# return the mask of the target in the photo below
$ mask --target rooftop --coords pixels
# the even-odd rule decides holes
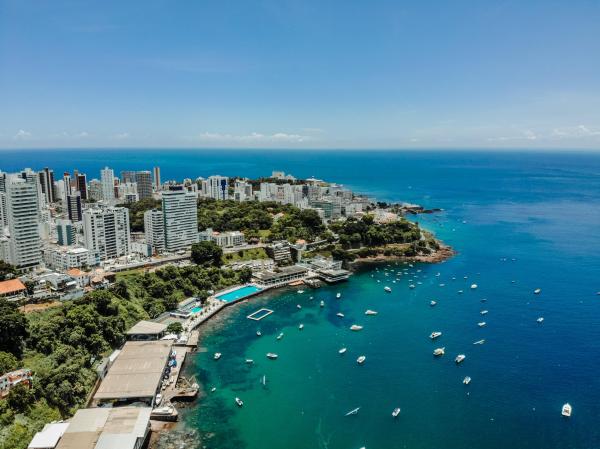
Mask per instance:
[[[308,272],[306,268],[294,265],[295,266],[284,267],[280,268],[276,271],[271,270],[267,270],[255,273],[254,277],[262,281],[265,281],[278,278],[284,276]]]
[[[125,344],[94,396],[94,400],[129,399],[153,397],[158,389],[171,349],[172,341],[144,341],[134,342],[130,341]]]
[[[146,320],[142,320],[137,323],[125,333],[128,335],[138,335],[142,334],[147,335],[158,334],[165,331],[167,327],[167,325]]]
[[[40,432],[36,433],[34,437],[28,445],[28,449],[44,449],[56,446],[59,440],[69,426],[69,423],[50,423],[45,425],[43,429]]]
[[[0,282],[0,295],[4,295],[8,294],[15,293],[26,290],[25,285],[18,279],[13,279]]]

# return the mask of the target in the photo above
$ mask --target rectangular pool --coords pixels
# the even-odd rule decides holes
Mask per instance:
[[[226,293],[216,296],[217,299],[227,302],[229,302],[241,299],[261,291],[263,289],[252,285],[244,286]]]
[[[193,307],[191,310],[191,312],[195,314],[200,312],[202,309],[202,307]]]

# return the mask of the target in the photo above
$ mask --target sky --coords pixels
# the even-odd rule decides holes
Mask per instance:
[[[200,147],[205,148],[529,148],[600,149],[600,2],[579,0],[560,1],[414,0],[126,0],[0,0],[0,148]]]

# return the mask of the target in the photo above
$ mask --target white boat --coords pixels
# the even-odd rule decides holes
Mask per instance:
[[[272,360],[274,360],[278,358],[278,355],[276,353],[272,353],[270,352],[266,354],[266,357]]]
[[[480,339],[482,340],[479,340],[473,343],[475,345],[481,345],[485,343],[485,339]]]
[[[378,313],[379,312],[375,311],[369,309],[365,311],[365,315],[377,315]]]
[[[572,413],[572,407],[569,403],[565,403],[562,407],[561,414],[565,417],[570,417]]]
[[[471,381],[471,377],[467,376],[463,379],[463,384],[468,385]]]
[[[481,311],[480,312],[481,315],[486,315],[488,312],[488,310],[483,310]]]
[[[544,317],[540,317],[535,320],[539,323],[542,323],[544,321]]]
[[[392,417],[394,417],[394,418],[398,417],[401,411],[401,409],[399,408],[395,408],[392,413]]]
[[[430,337],[432,340],[437,338],[441,336],[442,334],[442,332],[437,331],[430,333]]]
[[[433,307],[438,303],[434,300],[433,300],[431,301],[430,302],[430,306]]]
[[[247,359],[245,360],[246,364],[253,364],[254,362],[254,360],[252,359]]]
[[[240,398],[236,397],[235,400],[236,404],[240,407],[242,407],[244,404],[242,400]]]
[[[413,289],[417,287],[413,284],[410,284],[409,287],[411,289]]]
[[[384,291],[388,292],[388,293],[392,291],[390,287],[389,286],[385,286],[384,289]]]
[[[343,313],[339,312],[336,314],[336,315],[341,318],[343,318],[345,315]]]
[[[261,378],[261,383],[264,387],[266,384],[266,375],[263,375],[262,380]]]
[[[478,285],[474,283],[475,284],[472,284],[470,288],[473,290],[478,288]]]
[[[456,293],[461,294],[463,293],[463,290],[457,290],[459,291]]]
[[[297,293],[299,294],[303,294],[304,292],[304,290],[298,290]]]
[[[348,348],[345,347],[341,348],[338,352],[339,354],[343,354],[348,350],[346,349]]]
[[[216,387],[212,387],[210,391],[213,392],[217,391],[216,390]]]
[[[283,332],[281,333],[276,337],[278,339],[276,340],[280,340],[282,339],[284,335]]]
[[[538,288],[534,290],[534,294],[539,294],[541,293],[541,289],[539,288]]]
[[[324,307],[325,305],[324,301],[322,299],[320,302],[320,307]]]
[[[221,358],[222,354],[218,352],[216,352],[213,357],[215,361],[216,360],[219,360]]]
[[[260,330],[257,330],[256,333],[257,336],[261,336],[262,334]]]
[[[366,356],[362,355],[357,358],[357,363],[359,364],[363,364],[365,362],[366,358]]]
[[[459,364],[463,362],[466,357],[464,354],[459,354],[455,359],[456,364]]]
[[[300,323],[298,327],[300,331],[301,330],[304,328],[304,324],[301,323],[301,325]]]
[[[437,348],[433,351],[433,355],[437,357],[442,356],[445,354],[445,347],[440,347],[442,348]]]
[[[338,299],[341,298],[341,293],[338,292],[336,295],[337,300]]]
[[[355,331],[359,331],[363,329],[363,326],[358,325],[354,324],[350,327],[350,330]]]
[[[478,325],[479,327],[483,327],[486,326],[486,322],[479,322]]]
[[[345,415],[346,416],[356,415],[360,409],[360,407],[358,407],[354,409],[347,412]]]
[[[297,304],[297,308],[300,309],[303,307],[299,304]]]

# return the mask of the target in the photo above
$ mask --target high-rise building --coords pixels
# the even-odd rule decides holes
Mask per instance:
[[[226,200],[229,198],[228,189],[228,178],[219,175],[215,175],[208,178],[208,196],[217,200]]]
[[[76,243],[76,231],[73,224],[70,220],[56,220],[56,224],[57,240],[58,244],[62,246],[68,246],[72,245]]]
[[[135,177],[137,184],[137,190],[139,201],[147,198],[151,198],[153,193],[152,182],[152,176],[150,171],[139,171],[135,173]]]
[[[189,193],[183,190],[174,190],[162,192],[162,207],[164,219],[165,247],[167,251],[172,252],[187,248],[198,241],[197,208],[197,202],[195,193]]]
[[[161,184],[160,167],[155,167],[153,168],[154,186],[155,190],[159,191],[161,188]]]
[[[6,184],[7,174],[0,171],[0,237],[4,235],[4,227],[8,226],[7,217],[6,189]]]
[[[242,202],[243,201],[247,201],[252,200],[253,197],[252,186],[249,182],[241,180],[236,180],[234,187],[234,200]]]
[[[102,199],[108,203],[114,202],[115,196],[115,184],[114,171],[106,166],[101,172],[102,194]]]
[[[88,199],[96,201],[101,201],[103,197],[103,187],[101,181],[100,181],[96,179],[92,179],[89,184],[88,195]]]
[[[111,259],[127,255],[131,252],[131,242],[129,224],[129,214],[128,209],[121,207],[106,207],[104,208],[98,208],[86,209],[83,214],[83,224],[85,245],[90,251],[98,253],[101,260]]]
[[[74,192],[74,193],[67,195],[67,203],[68,215],[69,219],[73,222],[78,222],[82,220],[82,215],[81,192]]]
[[[66,202],[67,202],[67,198],[72,192],[71,177],[69,172],[65,172],[63,175],[64,191],[64,197],[60,199]]]
[[[157,209],[153,209],[145,212],[144,215],[144,228],[146,243],[151,245],[153,254],[159,254],[163,252],[165,248],[165,239],[164,216],[162,211]]]
[[[43,195],[44,194],[47,205],[55,202],[54,193],[54,174],[52,170],[47,167],[39,172],[39,180],[41,187]]]
[[[121,182],[124,183],[135,183],[136,181],[136,172],[134,171],[121,171]]]
[[[21,269],[33,269],[41,263],[41,242],[39,232],[39,202],[38,177],[36,173],[29,171],[25,171],[17,175],[8,175],[6,179],[6,211],[9,234],[9,262]]]
[[[88,199],[86,174],[84,174],[78,173],[78,174],[76,178],[77,189],[80,193],[81,198],[82,200],[86,200]]]

